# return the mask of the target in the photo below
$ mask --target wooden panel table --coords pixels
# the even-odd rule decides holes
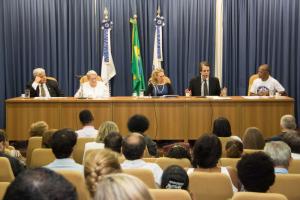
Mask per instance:
[[[31,123],[42,119],[48,123],[50,128],[67,128],[79,129],[81,125],[78,116],[79,112],[83,109],[89,109],[93,112],[95,119],[94,124],[96,128],[103,122],[107,120],[115,121],[119,126],[121,132],[124,136],[128,133],[127,126],[127,121],[129,117],[135,114],[143,114],[150,120],[150,127],[147,133],[155,139],[196,139],[204,133],[211,132],[212,128],[213,120],[221,116],[228,118],[231,124],[232,132],[236,135],[241,136],[246,128],[251,126],[255,126],[261,129],[265,137],[271,136],[280,132],[279,120],[282,115],[287,114],[294,114],[294,99],[289,97],[271,98],[256,98],[246,99],[242,97],[236,96],[225,98],[206,98],[188,97],[166,98],[148,98],[126,97],[114,97],[102,99],[76,99],[72,97],[43,99],[34,99],[14,98],[6,100],[6,130],[9,136],[10,140],[25,140],[29,138],[28,131]]]

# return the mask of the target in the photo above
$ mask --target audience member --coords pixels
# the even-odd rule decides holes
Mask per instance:
[[[4,138],[4,144],[3,142],[4,149],[4,153],[17,159],[23,164],[25,164],[26,158],[24,158],[19,150],[17,150],[13,147],[9,145],[9,140],[7,135],[5,131],[1,129],[0,130],[0,136],[1,134]]]
[[[283,115],[280,120],[281,132],[281,133],[266,140],[269,141],[282,141],[282,139],[285,133],[290,130],[295,130],[297,128],[296,121],[295,117],[292,115]]]
[[[162,189],[181,189],[188,190],[189,182],[189,178],[186,171],[181,167],[177,165],[171,165],[165,169],[162,175],[161,186]]]
[[[145,133],[149,127],[149,121],[145,116],[136,114],[138,115],[133,115],[133,116],[129,118],[127,125],[128,126],[128,130],[133,133],[134,131],[143,135],[150,155],[155,156],[157,155],[157,144],[148,136]]]
[[[190,160],[191,160],[191,155],[189,151],[183,146],[179,144],[176,144],[172,146],[167,153],[166,157],[180,159],[186,158]]]
[[[6,140],[4,134],[0,134],[0,157],[5,157],[9,160],[13,173],[15,177],[21,172],[25,169],[25,167],[18,159],[11,156],[6,153],[5,152]]]
[[[91,197],[93,197],[96,191],[97,185],[101,180],[103,176],[108,174],[121,172],[121,167],[119,163],[118,158],[112,151],[103,149],[104,150],[91,150],[91,151],[87,153],[84,164],[84,174],[88,190],[89,190]]]
[[[92,114],[90,110],[82,110],[79,114],[79,118],[82,125],[82,128],[76,131],[78,138],[85,137],[97,138],[96,137],[98,132],[94,127],[92,124],[94,120],[93,114]]]
[[[288,144],[291,149],[292,154],[292,158],[295,159],[300,160],[300,136],[299,132],[292,130],[288,130],[284,135],[282,139],[286,144]]]
[[[237,176],[236,172],[233,168],[229,167],[222,167],[218,166],[218,162],[222,154],[222,148],[221,143],[217,136],[216,136],[212,134],[205,134],[199,138],[196,142],[193,149],[193,159],[192,163],[194,168],[189,168],[187,172],[189,174],[190,174],[195,171],[204,172],[218,172],[227,175],[230,179],[232,183],[232,188],[235,193],[239,190],[240,186]]]
[[[119,132],[119,129],[116,123],[112,121],[104,121],[100,126],[98,130],[98,133],[96,138],[94,142],[89,142],[85,144],[85,152],[90,149],[104,149],[104,140],[107,135],[112,132]]]
[[[4,200],[57,200],[61,199],[68,200],[77,200],[78,198],[76,190],[74,186],[62,176],[48,169],[44,168],[37,168],[35,169],[27,170],[22,173],[11,183],[7,189],[3,199]]]
[[[58,84],[58,82],[53,78],[47,77],[44,69],[42,68],[35,68],[33,71],[33,79],[27,83],[26,88],[30,90],[30,97],[55,97],[64,96],[63,92],[59,89]]]
[[[151,200],[153,199],[149,192],[147,187],[142,181],[135,177],[130,175],[119,173],[121,174],[112,174],[104,176],[97,185],[97,187],[94,199],[95,200],[147,200]]]
[[[226,155],[227,158],[240,158],[243,153],[243,143],[238,140],[231,140],[227,142],[225,147]]]
[[[98,74],[93,70],[89,70],[86,74],[88,81],[81,84],[80,87],[74,96],[76,98],[82,98],[80,97],[89,98],[98,98],[109,97],[110,95],[109,89],[108,85],[101,80],[98,80]]]
[[[258,71],[258,78],[255,80],[254,80],[252,85],[250,89],[250,94],[251,96],[255,95],[262,96],[271,96],[275,94],[277,92],[281,95],[287,95],[284,88],[283,87],[277,80],[270,76],[270,66],[267,64],[263,64],[259,66]]]
[[[163,172],[161,168],[155,163],[146,162],[142,159],[146,146],[145,139],[144,141],[144,136],[138,133],[131,133],[131,134],[124,138],[122,145],[122,152],[124,155],[126,159],[121,165],[122,169],[133,168],[139,168],[148,169],[152,171],[154,176],[155,181],[159,186],[161,183],[161,177]]]
[[[244,149],[253,149],[262,150],[264,148],[265,142],[263,136],[261,132],[258,128],[254,127],[250,127],[246,129],[243,136],[243,141]]]
[[[291,148],[285,143],[281,141],[274,141],[266,143],[266,144],[264,148],[264,152],[270,156],[273,161],[276,175],[277,174],[286,174],[288,173],[288,169],[291,159]]]
[[[56,158],[54,161],[44,167],[54,170],[74,170],[83,173],[83,166],[79,164],[75,163],[75,162],[71,156],[73,149],[77,141],[77,135],[73,130],[69,129],[61,129],[59,130],[53,134],[51,144],[52,151],[54,154]]]
[[[237,165],[238,175],[239,179],[243,185],[245,191],[252,192],[267,192],[270,187],[271,186],[272,186],[275,180],[274,167],[272,160],[268,155],[263,152],[255,152],[255,153],[243,155],[241,159],[238,163]]]
[[[34,136],[42,137],[43,133],[48,130],[48,124],[44,121],[38,121],[36,122],[31,124],[29,132],[30,137],[36,137]]]
[[[112,132],[108,134],[104,139],[104,147],[107,148],[111,149],[113,151],[119,153],[117,154],[121,154],[121,150],[123,138],[122,137],[120,134],[121,133],[116,132]]]
[[[213,129],[212,133],[216,135],[218,137],[232,137],[230,138],[235,139],[241,141],[241,139],[237,136],[232,136],[231,127],[230,123],[228,119],[224,117],[218,117],[218,118],[214,120],[213,127]]]
[[[42,136],[42,148],[51,148],[51,142],[53,134],[58,130],[56,129],[50,129],[46,131],[45,131]]]

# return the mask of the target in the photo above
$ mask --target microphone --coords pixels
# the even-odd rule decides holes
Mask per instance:
[[[79,78],[79,79],[83,77],[84,76],[86,75],[75,75],[75,78]]]

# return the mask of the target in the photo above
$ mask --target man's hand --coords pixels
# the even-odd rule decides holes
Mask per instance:
[[[38,83],[39,84],[41,82],[42,78],[38,76],[36,76],[34,82]]]

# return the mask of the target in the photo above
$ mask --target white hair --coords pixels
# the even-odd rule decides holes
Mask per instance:
[[[291,148],[285,143],[281,141],[273,141],[266,143],[266,144],[264,148],[264,152],[268,154],[272,159],[275,166],[283,166],[287,168],[288,168],[290,159],[291,159]]]
[[[294,116],[292,115],[285,115],[281,117],[280,122],[280,126],[284,129],[288,129],[295,130],[297,125],[296,126],[296,121]]]
[[[35,77],[40,74],[46,75],[44,74],[46,74],[44,69],[42,68],[35,68],[33,71],[33,76]]]
[[[88,77],[91,75],[96,75],[97,76],[98,75],[96,71],[92,70],[89,70],[86,74],[87,78]]]

